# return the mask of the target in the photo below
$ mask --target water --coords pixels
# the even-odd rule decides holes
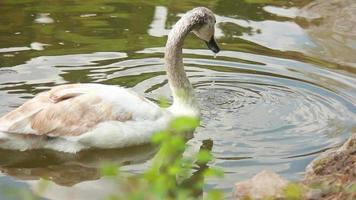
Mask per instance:
[[[195,89],[202,111],[202,124],[188,144],[190,148],[187,154],[197,152],[203,143],[209,143],[215,159],[209,165],[225,170],[225,178],[206,180],[207,188],[221,188],[229,196],[234,182],[248,178],[263,169],[270,169],[291,180],[302,178],[305,166],[322,151],[340,145],[356,128],[356,36],[354,11],[356,3],[345,0],[334,0],[332,4],[324,1],[264,1],[184,1],[92,1],[88,2],[76,1],[66,2],[54,0],[50,3],[30,0],[18,1],[5,0],[0,2],[0,95],[0,116],[12,110],[36,94],[53,86],[68,83],[100,83],[125,86],[153,100],[157,100],[162,96],[170,98],[163,62],[164,45],[170,28],[184,12],[198,5],[204,5],[212,9],[217,15],[216,37],[222,51],[214,59],[214,54],[205,48],[205,44],[191,35],[187,38],[184,48],[184,61],[188,75]],[[88,151],[73,155],[44,150],[24,152],[0,150],[0,192],[1,199],[13,199],[6,188],[29,188],[35,191],[40,177],[48,177],[53,183],[43,196],[49,199],[96,199],[107,195],[113,188],[99,173],[98,168],[102,161],[108,160],[124,166],[122,170],[128,173],[140,173],[148,167],[156,151],[148,145],[116,150]],[[335,14],[335,8],[340,11]]]

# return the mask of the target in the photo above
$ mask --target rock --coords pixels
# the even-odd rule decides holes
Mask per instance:
[[[314,180],[317,178],[321,178],[336,174],[344,176],[347,180],[351,181],[355,181],[356,179],[356,133],[354,133],[339,149],[335,150],[330,150],[323,153],[316,159],[309,164],[306,169],[306,174],[304,179],[306,182]]]
[[[318,199],[356,199],[356,191],[347,191],[347,186],[356,184],[356,133],[354,133],[340,148],[327,151],[323,153],[316,159],[309,164],[306,169],[306,173],[304,178],[303,183],[311,188],[318,189],[321,191],[321,196],[324,198],[315,198]]]
[[[323,190],[317,189],[311,189],[306,193],[305,197],[306,195],[306,199],[311,200],[317,200],[321,198],[323,194],[322,191]]]
[[[247,180],[236,183],[233,194],[233,198],[235,200],[248,198],[253,199],[262,199],[270,197],[281,198],[283,194],[283,188],[289,183],[277,174],[273,172],[265,170],[255,175],[253,178]]]

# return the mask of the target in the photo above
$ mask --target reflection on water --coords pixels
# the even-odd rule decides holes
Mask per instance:
[[[306,165],[318,154],[326,149],[340,145],[356,128],[356,76],[355,65],[356,41],[354,31],[346,23],[355,23],[354,9],[355,5],[352,1],[345,0],[321,1],[317,0],[297,1],[251,1],[247,0],[233,1],[222,0],[210,1],[116,1],[110,0],[85,2],[80,1],[66,2],[54,0],[51,4],[28,0],[30,1],[0,1],[0,24],[0,115],[8,112],[36,94],[53,86],[66,83],[91,82],[119,85],[130,88],[155,101],[161,96],[170,97],[162,59],[167,32],[176,20],[187,10],[199,5],[207,6],[216,13],[218,22],[216,34],[222,50],[215,59],[204,43],[191,36],[187,38],[184,51],[184,62],[202,109],[202,125],[188,143],[190,147],[187,154],[195,152],[208,140],[215,159],[208,165],[222,168],[227,176],[221,180],[206,180],[207,189],[212,187],[224,189],[228,197],[234,182],[248,177],[263,169],[271,169],[290,179],[295,179],[301,176]],[[76,199],[99,198],[115,190],[98,172],[98,167],[107,160],[123,166],[125,172],[139,174],[146,169],[156,150],[148,145],[133,148],[112,150],[91,150],[74,155],[44,150],[24,152],[0,150],[1,185],[35,188],[39,177],[47,177],[53,182],[45,197],[51,199],[65,199],[72,197]],[[199,176],[199,168],[195,174]]]
[[[24,152],[8,150],[0,150],[0,170],[4,175],[14,177],[26,183],[35,191],[38,186],[38,182],[41,178],[45,178],[51,182],[47,190],[41,195],[51,199],[66,199],[70,197],[76,199],[86,199],[94,197],[97,198],[105,198],[109,194],[118,191],[117,184],[111,181],[101,177],[100,168],[107,163],[111,163],[120,166],[128,165],[133,166],[143,163],[153,157],[157,149],[149,145],[113,150],[103,150],[95,149],[83,151],[77,154],[71,154],[47,150],[33,150]],[[2,198],[6,197],[6,192],[0,190],[3,193]]]
[[[302,8],[302,10],[306,16],[305,20],[300,20],[296,22],[302,27],[305,28],[308,34],[317,45],[314,49],[308,49],[308,53],[321,57],[324,57],[328,60],[349,65],[353,67],[353,71],[355,74],[356,58],[354,55],[356,47],[356,2],[351,0],[333,0],[327,1],[317,0]]]
[[[37,180],[43,177],[48,179],[59,185],[67,186],[71,186],[84,181],[100,179],[100,167],[109,162],[118,165],[131,165],[144,162],[152,158],[155,153],[155,148],[148,145],[143,145],[143,146],[112,150],[104,150],[96,149],[83,151],[77,154],[71,154],[47,150],[33,150],[24,152],[8,150],[0,150],[0,157],[2,158],[0,162],[0,168],[3,173],[25,180]]]

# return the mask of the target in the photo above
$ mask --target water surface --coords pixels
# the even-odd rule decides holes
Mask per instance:
[[[187,38],[184,48],[184,63],[202,109],[202,122],[192,139],[188,141],[190,148],[187,154],[197,152],[203,144],[209,144],[215,159],[208,165],[224,169],[225,178],[205,180],[207,188],[221,188],[229,195],[234,182],[250,177],[262,169],[272,170],[291,180],[295,180],[303,176],[304,167],[322,151],[340,145],[356,128],[356,28],[355,3],[347,0],[334,0],[331,4],[324,1],[255,1],[249,0],[229,1],[225,0],[207,1],[115,1],[111,0],[97,1],[37,1],[30,0],[14,1],[6,0],[0,2],[1,17],[0,22],[0,116],[14,109],[36,94],[53,86],[68,83],[102,83],[127,87],[153,100],[157,100],[162,96],[171,99],[162,59],[167,34],[172,26],[185,11],[203,5],[213,10],[217,16],[216,38],[222,50],[215,59],[204,43],[192,35]],[[43,196],[49,199],[96,199],[104,196],[114,189],[99,173],[98,168],[102,162],[107,160],[124,166],[122,170],[128,173],[140,173],[148,167],[155,152],[155,148],[146,145],[127,149],[86,151],[77,155],[73,155],[44,150],[24,152],[0,150],[0,192],[1,199],[14,199],[8,194],[11,188],[29,188],[35,190],[40,177],[48,177],[52,182],[51,186]]]

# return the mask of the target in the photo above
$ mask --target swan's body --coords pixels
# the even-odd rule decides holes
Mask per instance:
[[[0,134],[0,144],[2,148],[23,150],[37,148],[49,148],[61,151],[74,152],[90,147],[105,148],[116,148],[140,144],[149,141],[152,132],[164,129],[171,115],[169,111],[160,108],[156,105],[131,91],[124,88],[114,86],[98,84],[72,84],[55,87],[49,91],[40,94],[28,101],[17,109],[11,112],[0,119],[0,130],[5,133]]]
[[[13,111],[0,118],[0,148],[23,150],[41,148],[45,148],[68,152],[75,152],[92,147],[101,148],[118,148],[146,143],[150,141],[152,133],[165,129],[167,125],[173,116],[199,116],[199,111],[192,87],[184,71],[182,59],[182,47],[185,36],[192,30],[199,37],[207,41],[214,52],[219,50],[213,38],[215,19],[211,11],[205,8],[196,8],[183,16],[174,27],[168,37],[165,56],[166,65],[169,82],[173,94],[174,104],[167,109],[162,108],[129,90],[121,87],[98,84],[73,84],[57,86],[46,92],[41,93]]]

